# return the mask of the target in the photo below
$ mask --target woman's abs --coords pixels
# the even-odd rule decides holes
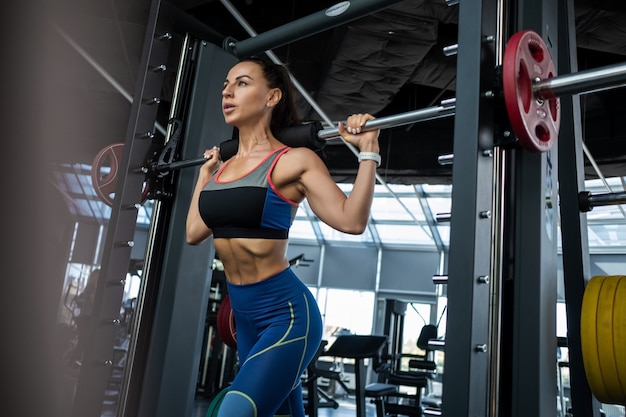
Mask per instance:
[[[287,240],[267,239],[229,238],[214,239],[215,248],[218,256],[224,267],[225,275],[229,282],[239,285],[252,283],[261,281],[274,275],[287,268],[289,264],[285,256],[287,247]]]

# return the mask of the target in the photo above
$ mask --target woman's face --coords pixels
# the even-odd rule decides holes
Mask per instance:
[[[232,67],[227,75],[222,93],[222,106],[224,118],[227,124],[239,127],[248,124],[254,124],[264,117],[270,114],[276,89],[270,89],[264,76],[262,68],[257,64],[253,62],[241,62]]]

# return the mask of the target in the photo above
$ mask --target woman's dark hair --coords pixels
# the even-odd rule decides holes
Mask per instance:
[[[279,88],[282,92],[282,98],[273,110],[270,126],[272,133],[276,134],[285,128],[302,122],[297,109],[294,86],[291,81],[290,75],[285,65],[275,64],[268,60],[260,57],[253,56],[248,58],[242,59],[241,62],[252,62],[261,66],[264,75],[270,88]]]

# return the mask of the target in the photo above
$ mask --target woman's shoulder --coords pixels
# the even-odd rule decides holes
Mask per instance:
[[[299,160],[302,162],[312,161],[311,162],[321,161],[320,157],[312,150],[306,147],[288,147],[281,158],[284,158],[292,160]]]
[[[304,147],[295,147],[293,148],[287,148],[282,154],[277,162],[274,172],[281,178],[285,178],[287,183],[300,178],[304,173],[323,168],[326,168],[320,157],[311,149]]]

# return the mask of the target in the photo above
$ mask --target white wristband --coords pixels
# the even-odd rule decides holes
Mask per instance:
[[[381,158],[380,154],[373,152],[360,152],[358,155],[358,161],[359,163],[365,160],[372,160],[376,162],[378,168],[381,164]]]

